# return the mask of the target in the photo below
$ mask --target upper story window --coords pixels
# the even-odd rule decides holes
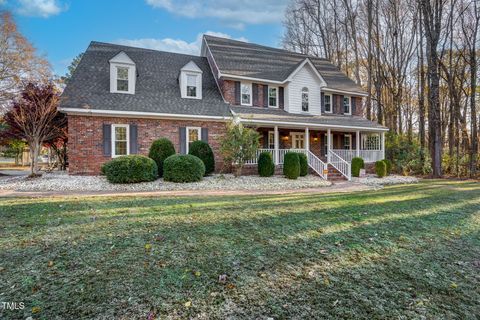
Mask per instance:
[[[187,88],[186,92],[188,97],[197,97],[197,75],[195,75],[187,74]]]
[[[179,78],[180,89],[181,97],[183,98],[198,99],[202,99],[202,71],[193,61],[189,61],[184,67],[182,67]]]
[[[307,112],[309,111],[309,93],[308,88],[304,87],[302,90],[301,96],[302,106],[302,111]]]
[[[332,113],[332,96],[328,94],[325,94],[324,97],[324,104],[325,112],[328,113]]]
[[[251,95],[252,91],[252,85],[249,83],[241,83],[241,104],[244,105],[252,105]]]
[[[278,107],[278,88],[276,87],[268,87],[268,106],[271,107]]]
[[[130,154],[129,153],[129,125],[115,124],[111,126],[112,130],[112,157],[116,157]]]
[[[115,93],[121,93],[134,94],[135,92],[136,72],[136,68],[135,64],[128,56],[125,52],[121,52],[118,54],[109,61],[110,65],[110,92]]]
[[[351,97],[345,96],[344,96],[343,100],[344,114],[349,115],[351,115]]]

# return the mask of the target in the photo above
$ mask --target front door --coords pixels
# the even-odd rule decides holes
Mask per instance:
[[[292,148],[295,149],[304,149],[305,145],[304,138],[304,133],[302,132],[291,132],[292,142]]]

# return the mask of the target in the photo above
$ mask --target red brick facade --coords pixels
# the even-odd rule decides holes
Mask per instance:
[[[208,142],[212,148],[215,156],[216,166],[216,170],[221,171],[223,164],[219,151],[220,141],[225,132],[225,122],[201,121],[173,120],[161,119],[149,119],[83,116],[69,115],[68,120],[69,144],[68,142],[69,154],[69,173],[72,174],[92,175],[99,174],[101,165],[112,158],[103,155],[103,138],[102,128],[103,124],[136,124],[138,129],[138,148],[139,154],[147,155],[151,144],[155,140],[162,137],[170,139],[174,145],[177,152],[179,152],[180,146],[180,141],[179,127],[189,127],[187,126],[208,128]]]

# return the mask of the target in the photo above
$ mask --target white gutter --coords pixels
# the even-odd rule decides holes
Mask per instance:
[[[362,127],[354,126],[332,125],[325,124],[307,123],[293,122],[283,121],[261,120],[239,118],[241,123],[242,122],[257,124],[278,125],[296,126],[301,127],[310,127],[327,128],[348,129],[352,130],[375,131],[389,131],[389,128],[376,128]]]
[[[354,95],[366,97],[369,95],[366,93],[355,92],[339,90],[326,87],[321,87],[322,91],[326,91],[330,92],[339,93],[350,95]]]
[[[115,117],[143,118],[148,118],[157,119],[161,118],[174,119],[197,120],[218,120],[223,121],[231,119],[233,117],[217,116],[193,115],[176,114],[162,113],[144,112],[130,111],[108,110],[89,109],[79,108],[59,108],[59,111],[63,112],[70,115],[102,116]]]

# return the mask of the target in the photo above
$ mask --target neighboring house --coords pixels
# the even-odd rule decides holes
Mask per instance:
[[[327,60],[264,46],[205,35],[202,44],[201,57],[95,42],[90,43],[62,96],[61,110],[68,115],[69,137],[69,173],[74,174],[99,174],[101,164],[117,156],[129,154],[147,154],[152,141],[161,137],[171,139],[178,153],[188,153],[189,143],[199,139],[206,141],[213,147],[218,170],[223,166],[219,149],[226,122],[235,117],[245,125],[253,127],[261,133],[261,151],[271,151],[276,164],[281,165],[286,150],[307,153],[311,168],[326,179],[327,165],[331,172],[338,171],[345,177],[350,178],[350,162],[352,157],[360,156],[370,163],[384,158],[384,127],[363,117],[363,98],[366,94],[363,90]],[[257,159],[252,159],[248,164],[255,165]]]

